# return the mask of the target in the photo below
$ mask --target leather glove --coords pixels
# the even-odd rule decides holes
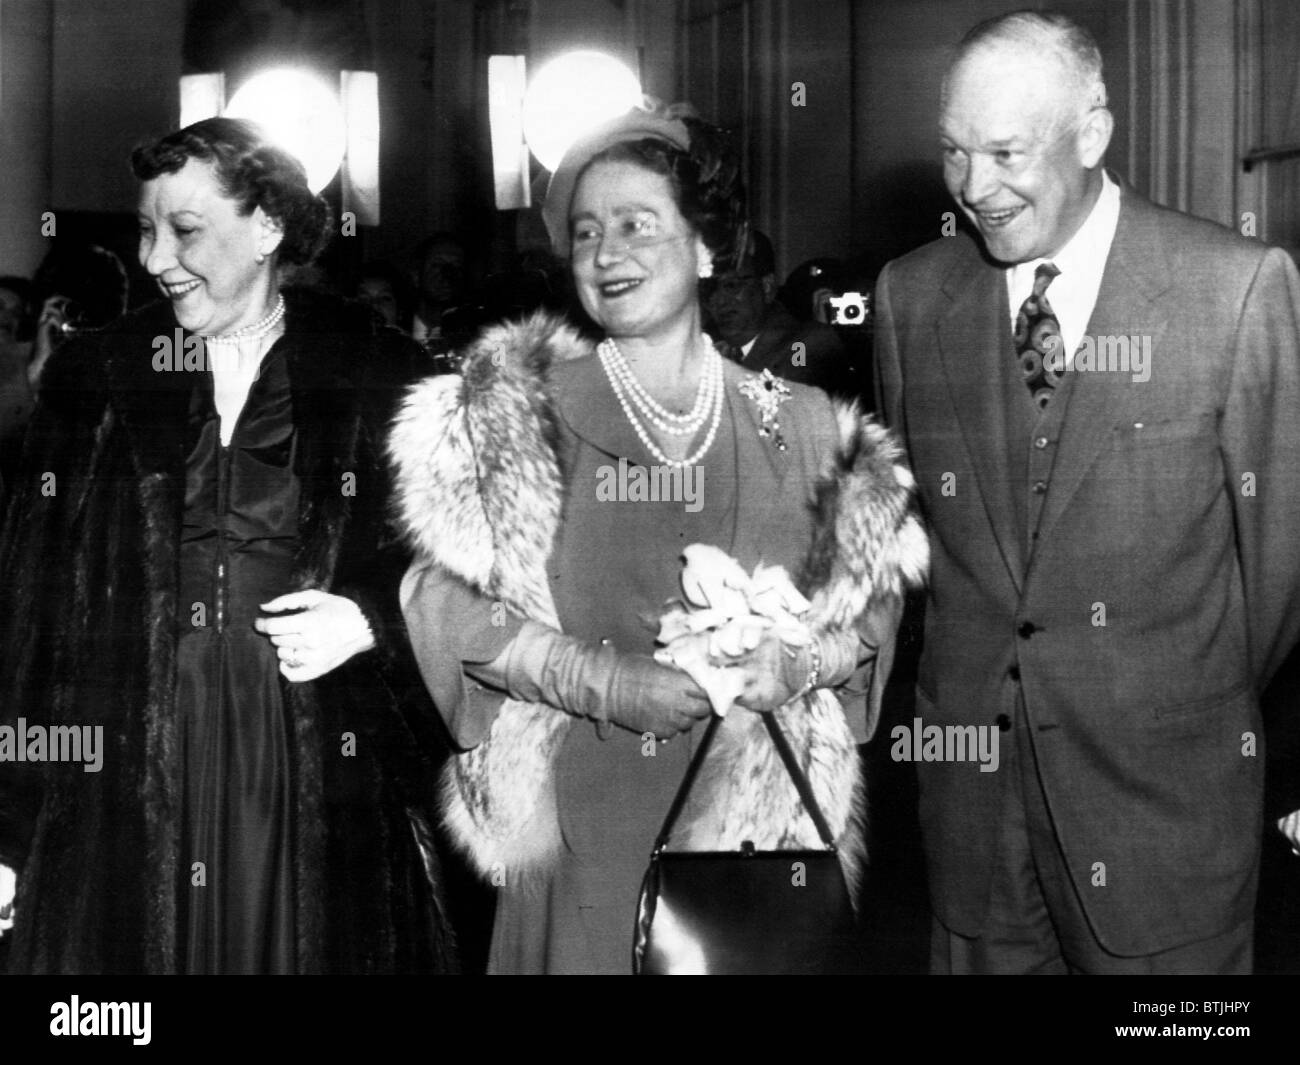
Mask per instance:
[[[570,637],[538,622],[528,621],[493,666],[505,665],[498,683],[514,698],[550,704],[576,715],[614,723],[638,733],[651,733],[661,740],[687,730],[712,712],[706,693],[684,671],[655,662],[650,656],[620,652],[611,645],[596,645]],[[491,684],[492,678],[481,669],[474,673]]]
[[[778,636],[768,634],[754,650],[738,661],[737,667],[746,671],[745,684],[736,703],[751,710],[763,712],[778,709],[794,698],[805,693],[814,667],[818,665],[814,688],[835,688],[845,683],[861,663],[873,658],[876,650],[863,643],[853,628],[815,632],[812,643],[800,646],[786,646]]]

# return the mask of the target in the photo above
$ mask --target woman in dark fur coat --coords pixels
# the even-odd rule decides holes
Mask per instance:
[[[49,369],[0,545],[0,586],[5,590],[2,724],[28,757],[0,762],[0,862],[18,873],[10,968],[30,972],[269,973],[445,971],[451,958],[427,816],[433,767],[428,719],[412,701],[413,664],[395,593],[403,562],[385,530],[380,438],[399,388],[415,369],[416,352],[396,335],[376,328],[367,310],[322,296],[280,291],[279,267],[309,262],[329,238],[329,208],[309,191],[302,167],[247,123],[212,118],[137,150],[131,162],[140,182],[140,258],[166,299],[62,349]],[[40,760],[30,737],[62,727],[88,741],[102,728],[98,765]]]
[[[547,315],[491,330],[469,349],[462,374],[427,380],[411,392],[391,435],[400,511],[418,558],[403,582],[402,601],[424,678],[462,751],[452,762],[445,789],[447,823],[485,879],[500,887],[489,965],[492,972],[621,973],[631,972],[638,889],[652,846],[702,731],[722,684],[736,695],[671,843],[680,850],[819,847],[821,843],[759,715],[778,712],[852,872],[860,859],[862,781],[857,747],[874,728],[904,588],[923,577],[928,548],[911,509],[912,481],[885,430],[809,387],[779,383],[721,359],[701,330],[697,282],[734,253],[743,212],[736,156],[715,129],[668,113],[633,111],[570,148],[552,179],[543,213],[556,251],[569,260],[582,305],[606,338],[598,346]],[[782,567],[810,600],[802,644],[771,631],[683,665],[675,640],[653,657],[664,602],[702,584],[740,588],[759,563]],[[684,581],[682,556],[711,561]]]

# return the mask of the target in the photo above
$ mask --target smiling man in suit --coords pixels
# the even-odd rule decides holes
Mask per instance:
[[[1003,753],[996,773],[967,760],[920,763],[921,818],[934,913],[931,965],[935,972],[1248,972],[1261,835],[1262,751],[1258,697],[1300,631],[1300,277],[1284,252],[1150,203],[1102,169],[1113,125],[1096,44],[1085,30],[1060,15],[1019,11],[981,24],[964,37],[943,84],[940,127],[946,184],[975,230],[939,240],[889,264],[877,282],[877,363],[882,411],[906,443],[930,527],[933,559],[916,712],[923,726],[997,728]]]

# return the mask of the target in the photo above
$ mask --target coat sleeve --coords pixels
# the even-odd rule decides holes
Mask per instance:
[[[893,459],[882,463],[878,447],[890,447],[887,435],[855,406],[837,413],[827,399],[821,396],[819,416],[808,420],[827,428],[810,450],[816,454],[816,470],[807,471],[811,479],[823,480],[827,468],[838,469],[839,485],[834,512],[820,516],[823,529],[816,537],[823,546],[814,548],[814,555],[822,555],[825,544],[833,543],[835,552],[856,552],[871,556],[888,556],[887,567],[899,566],[913,538],[915,520],[908,509],[897,528],[888,531],[875,521],[862,522],[862,515],[877,506],[876,490],[884,492],[895,471]],[[859,661],[849,678],[834,689],[856,741],[862,745],[872,738],[880,718],[884,691],[892,668],[904,597],[885,591],[882,585],[870,590],[860,587],[860,577],[848,577],[859,567],[835,565],[832,578],[856,587],[855,619],[850,623],[858,635]],[[831,457],[836,446],[862,448],[862,452]],[[906,564],[900,573],[904,589],[909,582]],[[876,486],[864,496],[859,493],[866,484]],[[825,534],[833,525],[834,535]],[[849,461],[851,469],[839,465]]]
[[[389,506],[392,495],[391,474],[381,449],[403,389],[415,379],[418,347],[392,330],[384,329],[360,342],[358,357],[368,364],[358,389],[363,429],[358,445],[358,467],[368,471],[365,477],[356,479],[353,513],[332,592],[356,602],[370,626],[376,645],[368,654],[382,674],[396,687],[405,681],[410,662],[406,631],[396,591],[411,554],[390,519]]]
[[[29,426],[17,472],[4,503],[3,521],[0,525],[0,587],[3,597],[0,630],[0,727],[13,728],[20,717],[32,725],[43,724],[57,676],[54,663],[62,606],[70,601],[70,527],[89,475],[86,458],[91,454],[104,403],[101,372],[103,357],[93,337],[68,343],[51,358]],[[42,803],[41,765],[0,759],[0,863],[21,870]]]
[[[492,662],[519,632],[522,621],[431,562],[417,562],[409,568],[401,584],[400,600],[415,658],[425,684],[458,749],[469,749],[483,742],[507,695],[486,687],[464,673],[464,664]]]
[[[902,411],[902,376],[890,297],[890,266],[886,264],[879,277],[875,288],[874,365],[877,410],[885,424],[890,427],[905,450],[907,446],[906,433]]]
[[[1232,372],[1220,427],[1220,439],[1236,521],[1238,556],[1243,580],[1251,662],[1258,693],[1263,691],[1300,635],[1300,466],[1300,274],[1286,252],[1274,247],[1263,258],[1241,308],[1232,356]]]
[[[891,597],[872,604],[857,622],[858,635],[865,646],[875,648],[874,657],[862,665],[846,687],[846,692],[861,691],[862,711],[849,714],[849,722],[858,744],[866,744],[873,736],[880,720],[884,694],[894,661],[898,631],[903,609],[903,599]]]

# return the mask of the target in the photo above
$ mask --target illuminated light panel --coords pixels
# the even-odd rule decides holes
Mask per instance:
[[[380,220],[379,153],[380,123],[377,73],[369,71],[344,71],[340,75],[341,99],[346,121],[347,152],[343,175],[343,210],[353,212],[361,225],[378,225]]]
[[[338,170],[347,147],[347,130],[343,111],[336,92],[315,74],[292,68],[278,68],[259,73],[247,81],[233,96],[225,112],[225,116],[248,119],[259,124],[271,140],[300,160],[306,168],[308,183],[313,192],[318,192],[328,184]]]
[[[500,210],[520,209],[530,207],[529,157],[524,135],[522,110],[525,91],[525,57],[521,55],[492,55],[488,61],[489,114],[493,161],[495,207]]]
[[[183,75],[180,79],[180,129],[198,122],[221,115],[225,100],[225,80],[222,72],[201,74]]]
[[[630,69],[612,56],[594,51],[576,51],[555,58],[540,69],[529,86],[524,100],[523,127],[527,144],[542,165],[553,172],[568,148],[578,137],[603,122],[623,114],[642,103],[642,92],[638,80]]]

